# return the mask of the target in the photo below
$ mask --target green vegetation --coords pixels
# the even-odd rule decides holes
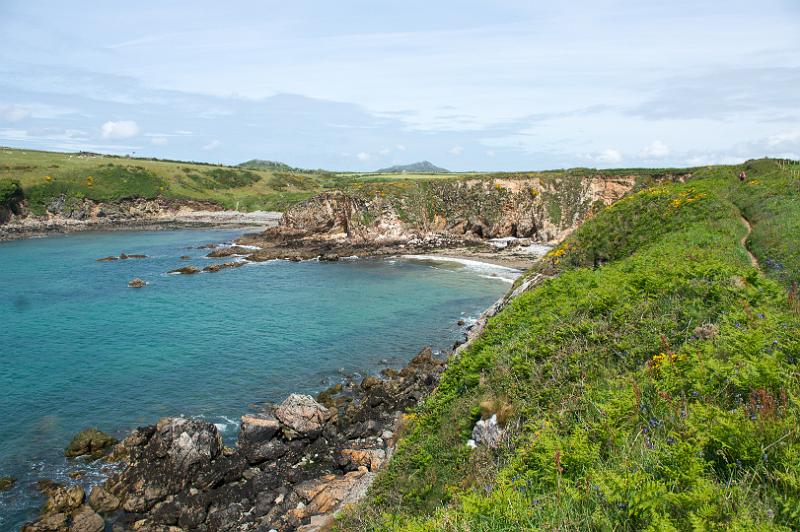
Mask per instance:
[[[17,202],[21,200],[23,196],[22,189],[20,183],[16,181],[8,179],[0,179],[0,206],[9,208],[15,206]]]
[[[338,184],[336,176],[323,172],[294,170],[284,165],[271,169],[255,169],[248,167],[233,167],[208,164],[108,156],[86,153],[72,154],[0,148],[0,180],[10,179],[20,183],[29,207],[34,214],[41,214],[54,202],[62,202],[67,205],[87,199],[98,201],[114,201],[126,198],[154,198],[160,196],[165,198],[214,201],[228,209],[251,210],[282,210],[319,192]],[[274,180],[280,174],[278,179],[290,183],[285,185]]]
[[[533,270],[546,279],[514,300],[488,324],[483,334],[450,364],[436,392],[406,418],[395,456],[371,489],[368,500],[342,518],[342,529],[459,530],[599,529],[604,530],[795,530],[800,528],[800,379],[800,305],[793,285],[800,274],[796,243],[800,219],[800,181],[795,165],[781,161],[753,161],[746,166],[750,178],[742,184],[735,177],[741,167],[699,168],[687,183],[659,185],[637,193],[596,214]],[[496,412],[509,436],[497,451],[465,445],[475,422]],[[766,275],[751,266],[747,252],[739,242],[748,234],[740,213],[753,224],[749,242]]]

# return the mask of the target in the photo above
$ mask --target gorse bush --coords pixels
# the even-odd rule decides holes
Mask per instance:
[[[0,179],[0,206],[7,207],[14,207],[17,203],[23,199],[23,194],[22,189],[18,181],[7,179]]]
[[[74,173],[53,178],[29,188],[25,193],[30,207],[35,214],[42,214],[53,201],[63,196],[67,203],[85,198],[97,201],[115,201],[128,198],[153,198],[164,192],[167,186],[166,182],[152,172],[138,166],[121,166],[112,164],[99,166],[90,174]]]
[[[799,408],[800,313],[789,304],[785,280],[798,274],[787,234],[780,239],[766,226],[779,220],[783,227],[795,227],[800,219],[798,193],[784,190],[786,175],[763,162],[756,185],[742,184],[726,171],[701,172],[685,184],[662,185],[639,192],[596,214],[535,269],[549,278],[518,297],[489,322],[482,335],[450,363],[436,392],[415,410],[389,466],[374,483],[367,501],[344,517],[343,529],[458,530],[592,529],[651,530],[800,529],[800,469]],[[505,421],[506,440],[499,450],[470,449],[465,445],[475,421],[493,400],[502,401],[514,413]],[[754,223],[750,242],[763,248],[758,257],[782,257],[784,269],[768,278],[751,266],[740,240],[746,233],[740,212]]]

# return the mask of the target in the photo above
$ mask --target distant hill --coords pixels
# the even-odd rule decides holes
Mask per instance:
[[[269,170],[290,171],[297,169],[279,161],[274,161],[257,159],[253,159],[239,164],[237,167],[260,170]]]
[[[437,166],[428,161],[423,161],[405,165],[397,165],[377,170],[377,173],[449,173],[449,170]]]

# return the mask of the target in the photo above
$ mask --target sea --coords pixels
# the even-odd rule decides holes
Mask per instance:
[[[349,258],[335,262],[273,260],[209,273],[178,275],[166,272],[190,264],[200,267],[225,259],[207,259],[208,244],[229,245],[243,230],[194,230],[79,233],[0,243],[0,475],[18,479],[11,489],[0,493],[0,530],[14,530],[36,517],[43,501],[35,483],[45,478],[66,484],[83,483],[87,488],[101,481],[115,468],[105,463],[65,458],[62,452],[75,433],[93,426],[121,439],[133,428],[154,423],[163,416],[186,415],[213,421],[229,444],[235,444],[240,416],[295,393],[314,394],[344,379],[359,379],[387,367],[401,368],[425,345],[444,355],[482,311],[504,294],[519,271],[477,262],[425,257]],[[122,254],[144,254],[148,258],[98,262],[98,258]],[[128,281],[138,277],[148,282],[144,288],[128,288]]]

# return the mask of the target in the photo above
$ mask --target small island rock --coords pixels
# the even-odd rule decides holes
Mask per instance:
[[[167,273],[176,274],[195,274],[200,272],[201,270],[192,265],[187,266],[171,270]]]
[[[146,286],[147,283],[143,280],[139,278],[135,278],[128,282],[128,287],[133,288],[140,288]]]
[[[82,431],[77,434],[70,443],[65,450],[64,455],[68,457],[74,457],[93,454],[111,447],[117,443],[116,439],[95,428],[90,428]]]

